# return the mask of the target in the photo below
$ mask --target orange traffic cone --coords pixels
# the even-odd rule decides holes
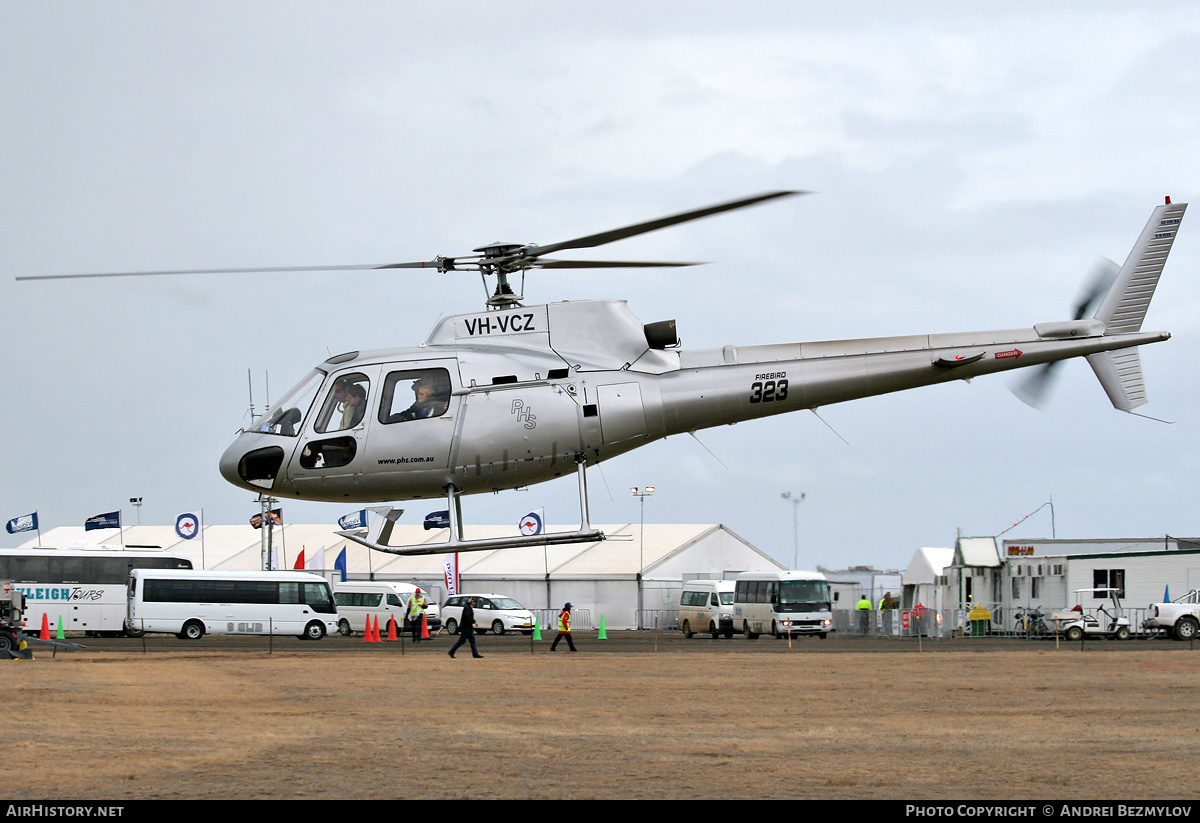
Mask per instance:
[[[426,640],[430,639],[430,635],[428,629],[428,625],[426,615],[422,612],[421,619],[421,638]]]
[[[394,616],[389,616],[388,627],[389,630],[388,635],[388,641],[393,642],[398,640]]]
[[[50,640],[50,633],[48,619],[48,614],[43,613],[39,639],[46,641]]]
[[[368,615],[365,622],[363,633],[363,642],[368,643],[372,641],[371,620],[370,616]]]
[[[373,629],[372,642],[381,642],[381,638],[379,625],[378,616],[375,616],[374,620]]]

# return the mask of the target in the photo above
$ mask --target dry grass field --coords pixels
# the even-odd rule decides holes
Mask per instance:
[[[1119,652],[1101,643],[1087,653],[1034,643],[985,651],[964,643],[921,654],[908,644],[859,648],[847,641],[807,641],[788,654],[784,643],[723,641],[684,646],[682,640],[626,651],[581,639],[581,654],[530,652],[519,638],[481,639],[482,660],[447,658],[444,637],[401,656],[381,646],[368,653],[346,646],[277,642],[272,655],[260,648],[187,647],[140,653],[130,644],[4,663],[5,742],[9,760],[26,777],[7,786],[13,798],[59,800],[166,798],[775,798],[1000,799],[1196,798],[1200,731],[1197,706],[1200,656],[1173,642],[1125,644]]]

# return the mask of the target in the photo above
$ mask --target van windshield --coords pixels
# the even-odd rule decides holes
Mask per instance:
[[[718,593],[720,604],[724,606],[732,605],[734,602],[734,592],[731,591]]]
[[[779,582],[779,612],[807,612],[827,610],[830,608],[828,583],[822,580],[808,581],[789,580]]]

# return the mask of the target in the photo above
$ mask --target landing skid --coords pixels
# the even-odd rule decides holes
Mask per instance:
[[[371,508],[379,515],[367,529],[337,531],[339,535],[374,550],[401,555],[420,555],[478,551],[601,541],[605,539],[603,532],[590,526],[586,482],[586,461],[581,456],[577,460],[577,475],[580,497],[581,526],[577,531],[481,539],[467,539],[463,537],[460,493],[452,483],[446,487],[450,526],[450,540],[446,542],[399,546],[388,545],[393,527],[404,510],[387,507]]]

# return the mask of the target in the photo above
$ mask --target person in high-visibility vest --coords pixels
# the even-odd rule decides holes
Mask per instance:
[[[409,601],[407,617],[410,623],[412,635],[412,639],[414,643],[420,642],[421,638],[421,627],[422,617],[427,609],[428,601],[424,596],[421,589],[417,588]]]
[[[870,613],[872,609],[872,604],[865,594],[860,599],[855,607],[858,614],[859,628],[861,634],[865,635],[868,633],[870,624]]]
[[[555,651],[558,644],[561,640],[565,639],[568,646],[572,652],[576,652],[577,650],[573,643],[571,633],[571,616],[570,611],[572,607],[571,603],[567,602],[558,616],[557,635],[551,646],[550,651]]]

